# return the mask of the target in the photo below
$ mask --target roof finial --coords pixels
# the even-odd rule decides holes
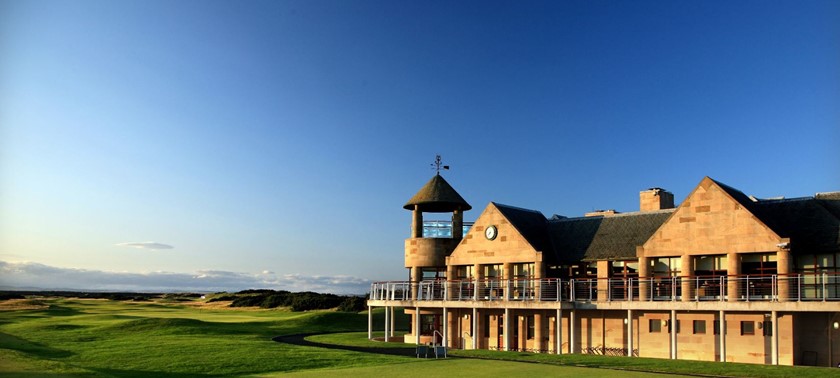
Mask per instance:
[[[436,169],[436,172],[439,176],[440,169],[449,170],[449,166],[447,165],[442,165],[442,159],[440,154],[436,155],[435,162],[430,166],[434,169]]]

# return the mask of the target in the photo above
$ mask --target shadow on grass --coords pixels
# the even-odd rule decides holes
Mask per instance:
[[[306,337],[322,333],[307,333],[305,334],[299,334],[273,337],[272,340],[276,342],[285,343],[294,345],[343,350],[358,352],[402,356],[416,357],[416,353],[414,349],[408,348],[370,347],[363,347],[321,343],[310,341],[305,339]]]
[[[52,348],[42,344],[37,343],[12,335],[6,333],[0,332],[0,348],[14,350],[43,358],[58,358],[69,357],[75,353],[59,349]]]
[[[163,378],[175,378],[198,377],[220,377],[223,375],[218,375],[195,373],[178,373],[162,371],[134,370],[108,369],[89,369],[101,374],[115,377],[132,378],[150,377]]]

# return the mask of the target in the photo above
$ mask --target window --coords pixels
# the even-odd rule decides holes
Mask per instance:
[[[694,320],[693,323],[693,334],[705,334],[706,332],[706,324],[705,320]]]
[[[740,322],[741,328],[741,335],[754,335],[755,333],[755,323],[752,321],[742,321]]]
[[[720,320],[714,320],[713,323],[714,333],[715,335],[719,335],[720,333],[721,324]],[[724,333],[725,335],[725,332]]]
[[[662,320],[658,319],[650,319],[649,322],[649,333],[659,333],[661,332],[661,328]]]
[[[456,266],[456,270],[455,275],[456,273],[456,279],[462,279],[460,280],[470,279],[474,278],[474,274],[473,272],[474,266],[472,265],[465,265],[461,266]]]
[[[485,337],[489,337],[490,333],[490,329],[491,317],[490,315],[485,315],[484,319],[483,330],[483,336]]]
[[[761,254],[744,254],[741,258],[741,274],[748,275],[771,275],[777,273],[777,259],[775,253],[763,253]]]
[[[659,258],[650,258],[650,271],[654,277],[675,277],[680,276],[681,261],[681,257],[659,257]]]
[[[763,321],[762,326],[762,332],[763,336],[772,336],[772,331],[773,333],[772,326],[772,321]]]

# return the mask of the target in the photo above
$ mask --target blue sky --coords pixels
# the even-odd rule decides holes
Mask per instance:
[[[98,286],[77,277],[110,275],[101,288],[162,287],[147,283],[118,286],[119,277],[198,277],[211,272],[249,278],[238,285],[223,280],[213,289],[242,286],[287,286],[295,280],[318,282],[317,290],[337,290],[334,285],[408,277],[403,267],[403,240],[408,234],[410,214],[401,207],[434,173],[429,166],[437,153],[453,168],[443,175],[475,207],[465,217],[472,221],[490,201],[572,216],[603,207],[632,212],[638,208],[638,191],[655,186],[667,188],[680,200],[706,175],[760,197],[803,196],[840,187],[840,1],[662,2],[582,1],[578,2],[206,1],[0,1],[0,263],[0,286]],[[173,248],[134,248],[124,243],[153,242]],[[198,288],[181,279],[171,286]]]

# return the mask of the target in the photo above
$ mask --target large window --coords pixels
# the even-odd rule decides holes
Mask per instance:
[[[831,298],[836,298],[840,297],[840,253],[829,254],[821,254],[801,255],[796,257],[796,273],[802,275],[802,294],[803,299],[820,299],[824,297]]]
[[[727,274],[727,268],[728,260],[726,255],[709,255],[705,256],[693,256],[695,269],[694,274],[696,278],[697,290],[696,295],[699,300],[718,300],[727,294],[727,286],[724,281]]]
[[[654,277],[676,277],[680,276],[681,261],[681,257],[660,257],[656,258],[651,258],[650,261],[651,267],[650,271]]]
[[[741,257],[741,275],[772,275],[777,273],[777,259],[775,253],[761,253],[759,254],[743,254]]]
[[[461,280],[468,280],[474,278],[474,265],[463,265],[461,266],[456,266],[455,271],[456,277],[454,278]]]

